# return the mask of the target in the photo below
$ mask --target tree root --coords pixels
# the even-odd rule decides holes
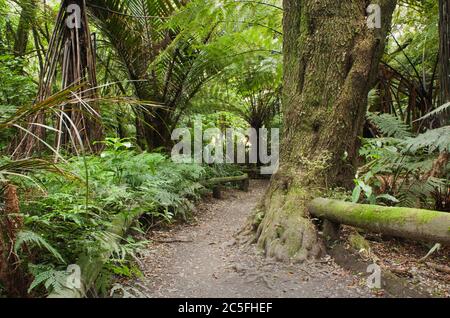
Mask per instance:
[[[300,188],[293,187],[286,194],[279,190],[271,191],[266,198],[263,207],[254,215],[260,222],[253,220],[252,227],[257,229],[253,241],[257,242],[258,246],[264,250],[267,257],[272,257],[279,261],[299,263],[320,257],[325,250],[324,246],[318,236],[316,228],[307,216],[306,203],[309,199],[309,195]],[[262,217],[260,212],[264,212]]]

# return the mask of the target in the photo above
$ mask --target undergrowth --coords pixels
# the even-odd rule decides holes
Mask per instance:
[[[417,134],[412,133],[412,128],[402,122],[393,115],[369,113],[368,120],[379,130],[378,138],[363,139],[363,145],[360,150],[360,154],[365,160],[365,165],[360,168],[356,179],[352,198],[354,202],[424,208],[450,212],[450,165],[448,161],[448,154],[450,150],[450,126],[445,126],[433,129],[425,129],[423,133]]]
[[[15,180],[21,187],[21,211],[24,221],[24,229],[19,233],[14,248],[21,261],[21,266],[26,267],[31,275],[29,293],[35,296],[40,296],[66,288],[71,272],[67,269],[70,264],[76,264],[80,255],[90,255],[94,257],[103,251],[110,251],[111,256],[101,270],[92,294],[97,295],[107,295],[114,274],[129,277],[139,275],[139,270],[133,261],[146,242],[129,235],[119,238],[108,231],[115,216],[122,214],[144,214],[146,219],[151,222],[170,223],[175,219],[188,219],[194,204],[207,190],[202,185],[202,181],[214,177],[241,174],[235,166],[207,166],[173,163],[170,159],[159,153],[138,153],[132,149],[132,144],[126,140],[106,139],[106,150],[99,156],[75,157],[58,166],[75,177],[69,178],[49,172],[39,173],[35,178],[41,184],[45,185],[45,189],[29,179]],[[137,222],[133,228],[134,233],[144,232]]]

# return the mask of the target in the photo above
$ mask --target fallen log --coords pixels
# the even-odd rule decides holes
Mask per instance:
[[[249,178],[248,174],[244,174],[240,176],[223,177],[208,179],[210,180],[205,181],[205,184],[209,185],[222,184],[232,182],[244,182],[248,180],[249,180]]]
[[[398,207],[386,207],[374,205],[369,205],[359,204],[321,198],[318,198],[311,201],[308,205],[308,209],[311,215],[318,218],[325,219],[337,224],[344,224],[383,234],[411,239],[421,240],[450,245],[450,213],[419,209]]]
[[[450,274],[450,267],[443,265],[441,265],[429,262],[426,262],[426,265],[431,268],[435,270],[443,273]]]

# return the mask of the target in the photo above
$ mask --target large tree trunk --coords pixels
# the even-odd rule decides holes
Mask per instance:
[[[384,47],[386,35],[395,6],[396,0],[381,0],[382,29],[369,29],[367,25],[366,9],[370,2],[362,0],[337,1],[333,0],[284,0],[284,82],[283,101],[285,130],[281,147],[279,171],[273,176],[271,185],[258,212],[257,234],[258,245],[264,249],[267,256],[283,260],[302,261],[320,255],[323,249],[313,224],[307,217],[306,205],[309,200],[322,194],[333,187],[350,187],[354,177],[358,145],[358,137],[362,132],[367,103],[367,95],[372,85]]]

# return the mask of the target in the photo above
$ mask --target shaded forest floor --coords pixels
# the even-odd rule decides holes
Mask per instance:
[[[430,250],[434,244],[418,242],[391,237],[382,237],[381,235],[369,233],[364,236],[370,245],[370,251],[361,251],[357,257],[363,261],[376,262],[381,265],[384,270],[388,270],[396,276],[403,279],[409,286],[417,291],[422,295],[429,295],[433,297],[450,297],[450,272],[448,272],[450,263],[450,247],[442,247],[429,256],[424,261],[420,261]],[[356,231],[349,227],[344,227],[341,234],[341,239],[346,249],[351,250],[348,238],[350,234]]]
[[[251,182],[249,193],[232,190],[224,191],[222,201],[208,198],[199,205],[195,214],[196,219],[188,224],[181,224],[168,228],[150,232],[148,239],[152,241],[142,255],[138,262],[144,277],[130,281],[120,281],[120,293],[122,297],[209,297],[215,298],[296,297],[387,297],[393,296],[366,288],[366,275],[355,274],[338,266],[329,256],[312,263],[297,265],[282,264],[264,258],[255,246],[239,246],[233,237],[243,226],[252,210],[263,195],[269,182],[257,180]]]

